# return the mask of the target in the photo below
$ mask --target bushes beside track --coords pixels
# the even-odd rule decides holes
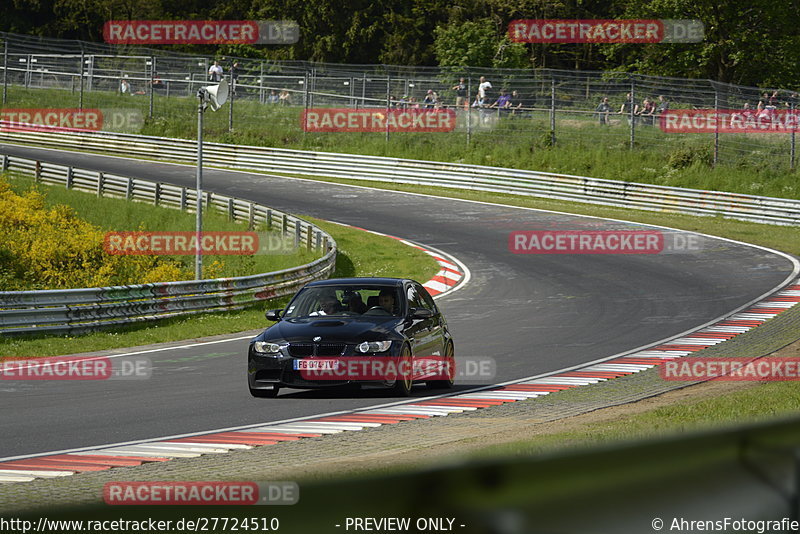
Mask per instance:
[[[47,207],[43,194],[34,190],[18,193],[14,192],[7,181],[0,177],[0,290],[30,290],[109,286],[167,281],[191,278],[192,274],[182,264],[164,257],[148,256],[117,256],[107,254],[103,248],[103,230],[79,218],[72,208],[63,204]]]

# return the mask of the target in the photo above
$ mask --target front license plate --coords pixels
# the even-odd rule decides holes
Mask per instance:
[[[329,370],[336,370],[338,366],[338,362],[335,360],[309,360],[297,359],[293,361],[293,366],[294,370],[322,371]]]

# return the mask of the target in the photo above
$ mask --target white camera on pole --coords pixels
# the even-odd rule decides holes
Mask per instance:
[[[213,111],[217,111],[227,100],[229,95],[229,87],[227,81],[223,79],[218,85],[216,85],[201,87],[198,92],[198,97],[202,99],[204,107],[209,106]]]
[[[209,107],[214,111],[218,110],[228,99],[229,91],[227,82],[223,79],[218,85],[201,87],[196,94],[199,100],[198,109],[197,150],[196,185],[196,238],[198,243],[195,253],[195,280],[202,280],[202,254],[200,245],[202,234],[202,201],[203,197],[202,184],[203,160],[203,118],[205,109]]]

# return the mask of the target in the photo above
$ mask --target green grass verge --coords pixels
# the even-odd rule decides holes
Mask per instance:
[[[706,217],[671,213],[607,207],[574,202],[560,201],[504,194],[412,185],[329,178],[310,177],[286,174],[297,178],[346,184],[389,190],[433,195],[443,197],[501,204],[506,205],[629,221],[668,227],[732,239],[772,248],[796,255],[800,255],[800,231],[797,227],[777,226],[722,218],[718,216]],[[275,176],[281,173],[267,173]]]
[[[789,382],[758,383],[746,389],[706,399],[680,402],[612,421],[589,423],[576,430],[546,434],[523,440],[486,447],[470,456],[474,458],[505,456],[528,456],[548,453],[569,448],[584,448],[631,440],[653,439],[678,433],[727,427],[783,416],[796,415],[800,410],[800,397],[797,393],[797,383]]]
[[[462,124],[451,134],[393,133],[388,144],[383,133],[304,133],[299,125],[302,108],[264,105],[252,100],[236,100],[233,105],[234,129],[228,130],[228,107],[205,116],[205,137],[207,141],[465,163],[554,172],[671,186],[800,199],[800,182],[795,171],[789,170],[790,141],[788,135],[760,134],[722,134],[720,140],[720,165],[713,167],[713,136],[709,134],[666,134],[656,127],[643,125],[637,126],[635,150],[629,148],[629,128],[624,120],[612,126],[600,126],[592,114],[556,113],[556,144],[551,146],[549,118],[545,112],[537,112],[533,118],[502,119],[490,129],[473,128],[470,145],[466,144],[466,129]],[[145,120],[140,134],[195,139],[196,101],[188,96],[155,95],[154,100],[154,118]],[[7,107],[24,108],[47,107],[76,107],[79,94],[57,89],[29,89],[11,86]],[[136,109],[146,118],[149,112],[149,98],[142,96],[126,96],[104,92],[85,92],[84,108],[117,109]]]

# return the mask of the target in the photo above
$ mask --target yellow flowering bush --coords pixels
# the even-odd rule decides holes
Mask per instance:
[[[16,194],[4,180],[0,179],[0,290],[56,289],[120,285],[190,279],[193,275],[179,263],[162,257],[150,256],[120,256],[107,254],[103,247],[104,231],[78,218],[69,206],[62,205],[46,208],[43,194],[33,191]]]

